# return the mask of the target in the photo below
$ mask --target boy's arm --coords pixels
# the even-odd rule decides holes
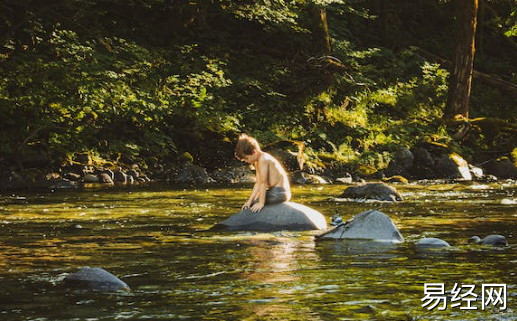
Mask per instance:
[[[252,190],[252,192],[249,198],[246,202],[242,207],[242,211],[243,210],[250,207],[252,203],[255,199],[257,196],[259,187],[260,179],[259,181],[259,176],[258,167],[256,163],[255,165],[256,171],[257,169],[256,181]]]
[[[267,185],[267,180],[269,173],[269,164],[265,159],[260,166],[260,170],[257,174],[257,183],[258,202],[252,206],[251,210],[254,212],[257,212],[261,210],[264,206],[266,197]]]
[[[245,204],[244,203],[243,209],[244,209],[250,206],[250,205],[256,197],[256,196],[258,192],[258,180],[257,180],[254,185],[252,192],[249,198]]]

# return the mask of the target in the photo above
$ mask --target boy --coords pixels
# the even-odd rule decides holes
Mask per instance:
[[[246,203],[242,206],[242,210],[250,208],[252,212],[257,212],[261,210],[265,204],[272,204],[290,201],[291,195],[290,187],[286,172],[280,163],[274,157],[267,153],[262,151],[257,141],[252,137],[242,133],[239,137],[236,147],[235,154],[236,158],[249,164],[253,164],[256,170],[256,181],[250,197]]]

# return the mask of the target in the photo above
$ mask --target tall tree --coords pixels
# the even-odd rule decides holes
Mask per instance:
[[[469,101],[471,89],[471,83],[473,71],[473,65],[475,50],[475,37],[477,21],[478,4],[478,0],[457,0],[457,29],[457,36],[454,61],[454,70],[449,81],[449,92],[444,114],[444,118],[447,119],[453,118],[456,114],[468,118],[469,112]]]
[[[314,47],[317,52],[323,55],[331,55],[331,50],[330,37],[328,27],[326,8],[319,6],[315,4],[311,4],[308,9],[309,9],[312,20],[312,31]]]

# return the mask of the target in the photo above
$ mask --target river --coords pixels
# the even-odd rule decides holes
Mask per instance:
[[[342,185],[298,186],[293,187],[293,200],[322,212],[328,219],[336,213],[347,219],[367,209],[378,209],[391,217],[406,240],[398,245],[369,242],[345,241],[314,241],[314,232],[283,232],[267,233],[206,231],[213,225],[237,211],[249,195],[251,186],[194,188],[183,189],[164,186],[97,188],[70,191],[16,192],[0,194],[0,320],[226,320],[517,320],[517,184],[513,182],[490,183],[406,185],[396,186],[406,200],[400,204],[332,201],[346,187]],[[131,287],[131,292],[111,293],[88,292],[67,289],[60,285],[63,277],[83,266],[101,267],[118,276]],[[443,283],[448,299],[444,310],[422,308],[425,284]],[[506,310],[499,304],[489,304],[482,310],[482,287],[488,284],[506,284]],[[469,245],[466,240],[473,235],[485,236],[489,234],[503,234],[511,245],[505,248],[491,248]],[[439,237],[454,245],[450,249],[424,252],[416,250],[414,243],[423,237]],[[467,296],[455,308],[450,300],[455,283],[463,291],[474,285],[473,295]],[[477,310],[462,309],[469,304]]]

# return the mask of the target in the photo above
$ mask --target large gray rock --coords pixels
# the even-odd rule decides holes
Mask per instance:
[[[260,211],[255,213],[248,209],[239,212],[231,216],[227,219],[215,225],[212,229],[216,230],[249,231],[271,231],[288,230],[292,231],[311,230],[322,230],[327,228],[327,224],[324,216],[317,211],[306,206],[292,202],[286,202],[272,205],[267,205]]]
[[[453,153],[449,154],[444,154],[439,155],[436,159],[436,162],[434,168],[435,172],[439,178],[454,178],[468,180],[472,180],[472,176],[469,169],[467,161],[457,154]]]
[[[385,242],[399,243],[404,240],[398,229],[389,217],[384,213],[374,210],[369,210],[356,215],[352,219],[337,226],[315,237],[317,240],[332,239],[366,239]]]
[[[349,187],[340,195],[340,198],[361,199],[370,199],[382,201],[402,201],[402,196],[398,193],[396,189],[392,187],[382,183],[369,183],[357,186]]]
[[[413,153],[409,149],[402,147],[395,152],[393,160],[389,164],[388,168],[386,171],[386,176],[403,175],[408,175],[408,169],[413,165],[414,157]]]
[[[65,285],[70,286],[77,287],[90,290],[107,292],[123,290],[129,290],[128,285],[112,274],[100,268],[83,267],[76,272],[66,276],[64,280]]]
[[[517,178],[517,168],[513,162],[509,159],[505,157],[489,162],[485,167],[487,173],[495,176],[501,179],[508,179]]]

